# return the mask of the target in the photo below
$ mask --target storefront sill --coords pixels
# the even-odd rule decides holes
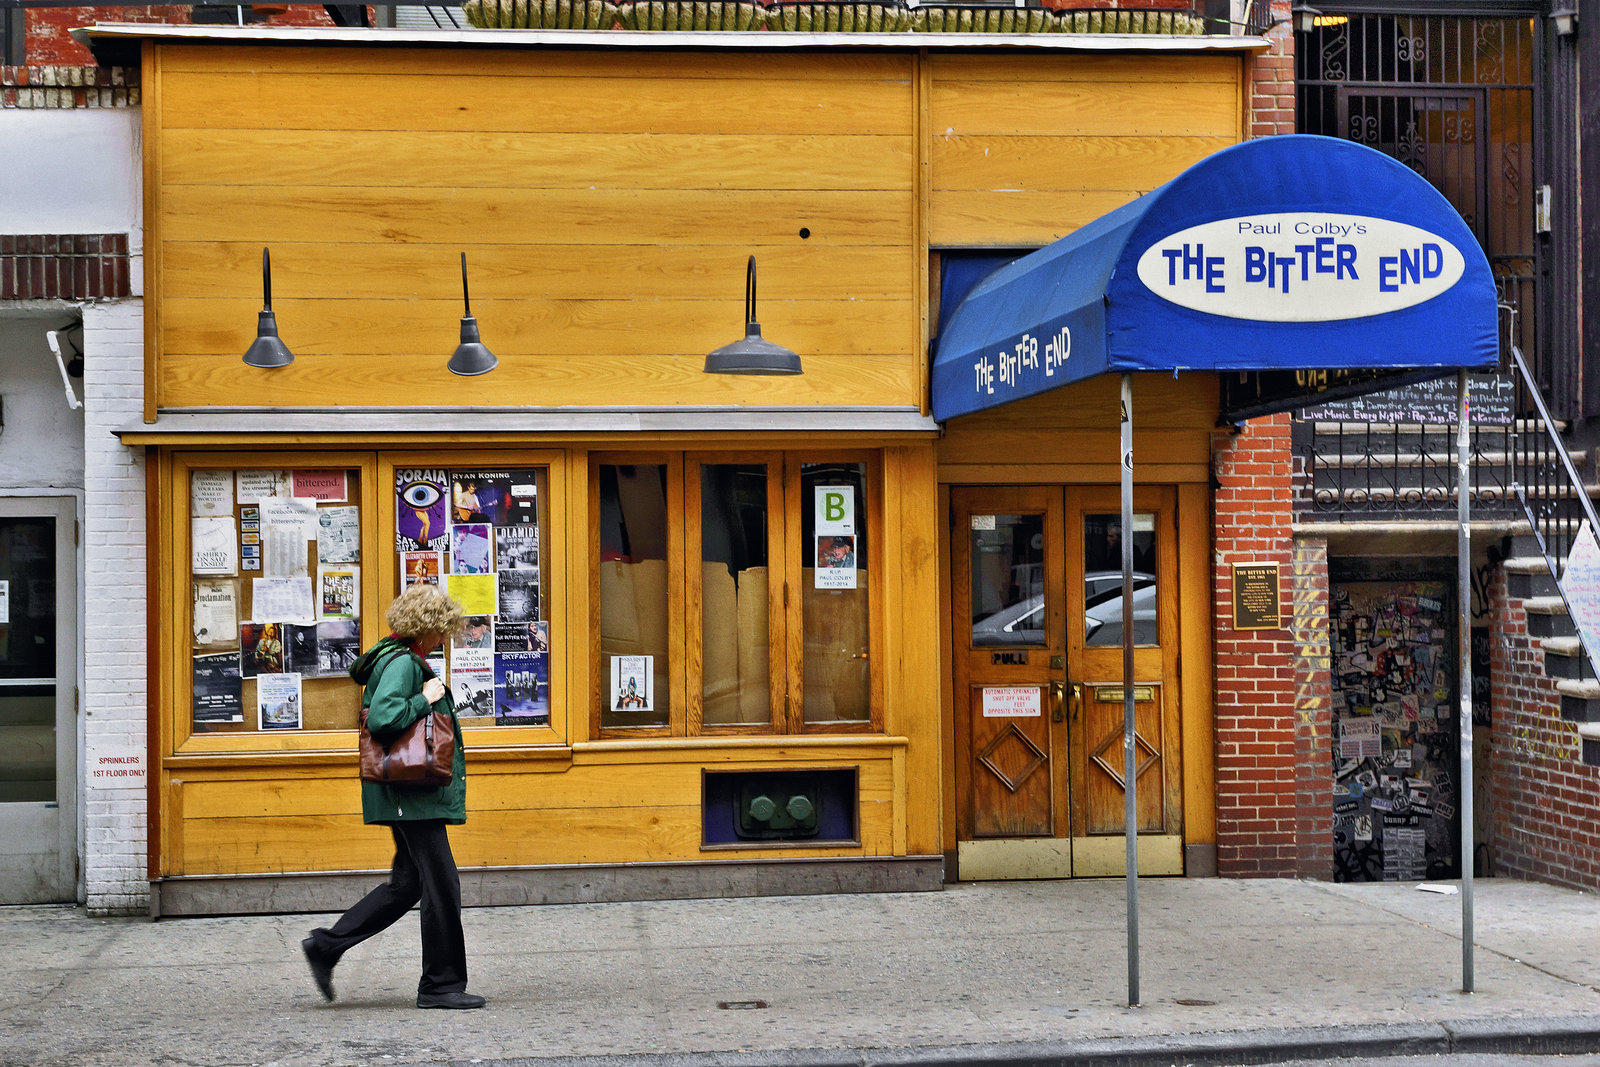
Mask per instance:
[[[730,737],[670,738],[631,740],[606,740],[573,743],[572,750],[576,756],[632,752],[694,752],[712,750],[766,751],[787,749],[882,748],[904,748],[910,746],[909,738],[901,736],[867,735],[844,735],[824,736],[767,735]]]
[[[898,857],[798,857],[653,863],[464,868],[460,872],[464,905],[474,907],[849,893],[939,891],[945,886],[943,855]],[[365,893],[387,871],[364,871],[169,877],[150,881],[152,918],[240,914],[273,914],[334,911]]]
[[[281,770],[287,767],[330,767],[353,768],[356,762],[355,749],[340,750],[292,750],[276,752],[221,752],[183,753],[165,756],[161,761],[163,770],[173,771],[267,767]],[[512,747],[470,747],[466,753],[472,771],[495,773],[503,769],[515,771],[529,770],[548,771],[564,770],[571,764],[573,749],[562,744]],[[483,768],[483,763],[504,765],[493,769]],[[529,768],[530,763],[543,765]]]
[[[426,424],[397,432],[397,419],[415,416],[415,410],[387,408],[248,408],[160,409],[154,424],[134,424],[115,431],[124,444],[196,444],[219,438],[261,440],[293,435],[335,435],[342,439],[407,442],[450,435],[468,435],[475,444],[491,443],[494,437],[545,434],[616,436],[620,434],[703,434],[716,432],[912,434],[937,436],[939,425],[916,409],[896,407],[773,407],[716,406],[641,408],[571,407],[539,409],[525,408],[464,407],[431,409]]]

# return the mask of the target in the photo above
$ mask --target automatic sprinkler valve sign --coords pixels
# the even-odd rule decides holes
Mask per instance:
[[[1324,322],[1377,315],[1413,307],[1448,291],[1464,274],[1467,260],[1452,242],[1416,226],[1373,217],[1321,212],[1286,212],[1237,217],[1200,224],[1172,234],[1147,248],[1138,260],[1138,277],[1153,293],[1179,306],[1224,317],[1272,322]]]

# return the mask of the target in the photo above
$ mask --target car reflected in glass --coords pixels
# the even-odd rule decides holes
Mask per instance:
[[[1042,646],[1046,644],[1044,628],[1044,596],[1037,594],[982,618],[973,623],[972,644],[976,647],[1007,646]],[[1118,645],[1122,643],[1122,619],[1121,574],[1117,572],[1091,572],[1085,576],[1085,643],[1091,645]],[[1153,645],[1159,643],[1155,608],[1156,594],[1155,576],[1136,572],[1133,576],[1134,596],[1134,644]]]

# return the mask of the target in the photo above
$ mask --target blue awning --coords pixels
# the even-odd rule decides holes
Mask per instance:
[[[1486,257],[1460,215],[1426,180],[1392,158],[1352,142],[1312,135],[1285,135],[1244,142],[1201,160],[1165,185],[1063,238],[996,271],[972,289],[950,315],[937,343],[932,370],[932,415],[941,421],[1110,372],[1345,370],[1492,367],[1498,360],[1497,293]]]

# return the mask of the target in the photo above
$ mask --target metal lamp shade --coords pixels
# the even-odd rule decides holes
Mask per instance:
[[[746,375],[794,375],[802,373],[800,357],[793,351],[762,338],[756,315],[757,276],[755,256],[748,257],[745,310],[746,334],[742,339],[708,353],[703,369],[704,373]]]
[[[257,336],[243,357],[243,362],[250,366],[260,368],[274,368],[284,366],[294,361],[294,356],[280,338],[274,312],[268,308],[259,313]]]
[[[497,357],[481,342],[475,317],[466,316],[461,319],[461,341],[447,365],[450,372],[464,376],[480,375],[494,369],[498,363]]]
[[[263,247],[262,264],[263,296],[263,309],[259,314],[257,336],[243,356],[243,362],[249,366],[268,369],[284,366],[294,361],[294,356],[280,338],[271,299],[271,274],[269,249]]]
[[[705,358],[704,373],[756,375],[793,375],[802,373],[801,360],[796,352],[762,338],[759,323],[747,322],[747,331],[744,338],[714,350]]]

